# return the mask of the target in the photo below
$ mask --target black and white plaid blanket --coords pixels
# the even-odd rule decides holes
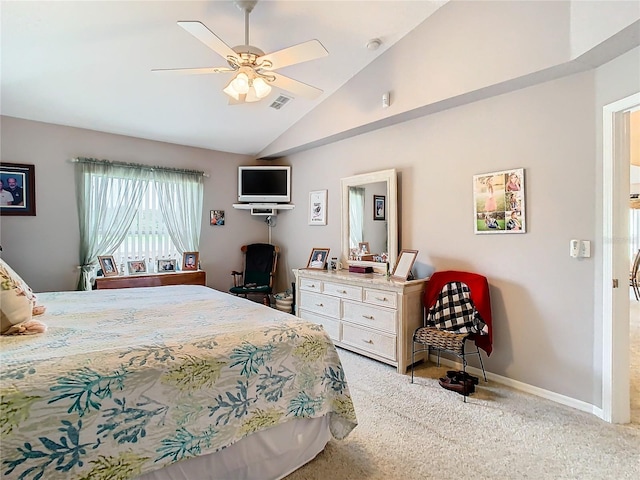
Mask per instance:
[[[470,289],[465,283],[459,282],[451,282],[444,285],[434,305],[428,310],[426,322],[427,326],[435,327],[439,329],[451,331],[458,333],[471,333],[488,334],[488,328],[476,309],[470,297]]]

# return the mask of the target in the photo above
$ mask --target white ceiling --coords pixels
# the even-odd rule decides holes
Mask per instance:
[[[268,107],[282,91],[275,88],[267,98],[259,103],[230,106],[222,89],[231,77],[227,74],[183,76],[152,73],[153,68],[183,68],[227,65],[224,60],[177,25],[177,20],[199,20],[230,46],[244,44],[244,13],[230,1],[191,2],[187,1],[115,1],[35,2],[2,0],[1,5],[1,114],[9,116],[228,152],[256,155],[373,60],[428,17],[447,1],[297,1],[261,0],[250,15],[250,43],[268,53],[316,38],[330,51],[328,57],[284,68],[277,72],[325,90],[318,100],[296,98],[279,111]],[[384,44],[376,51],[367,50],[366,45],[371,38],[380,38]]]

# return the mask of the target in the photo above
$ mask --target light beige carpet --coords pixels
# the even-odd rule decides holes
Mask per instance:
[[[343,441],[331,440],[324,451],[314,460],[289,476],[285,480],[438,479],[635,479],[640,478],[640,424],[611,425],[592,415],[493,383],[481,382],[477,392],[464,404],[461,395],[440,388],[436,379],[445,374],[446,369],[429,363],[418,368],[416,384],[411,384],[409,376],[399,374],[391,367],[339,348],[360,425]]]

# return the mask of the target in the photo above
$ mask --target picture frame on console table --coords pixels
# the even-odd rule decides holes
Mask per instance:
[[[406,281],[410,277],[412,268],[416,259],[418,254],[418,250],[402,249],[398,256],[397,260],[392,273],[391,278],[398,280]]]
[[[130,275],[147,274],[147,268],[145,260],[129,260],[127,263],[128,270],[128,274]]]
[[[190,271],[188,270],[194,271],[198,269],[199,259],[199,252],[183,252],[183,263],[182,268],[186,271]]]
[[[110,255],[111,256],[98,256],[98,261],[102,270],[104,278],[105,277],[118,276],[119,274],[116,263],[114,257]]]

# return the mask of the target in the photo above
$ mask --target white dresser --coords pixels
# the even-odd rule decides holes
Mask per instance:
[[[296,278],[296,316],[322,325],[336,345],[395,366],[400,373],[405,373],[411,361],[412,336],[416,328],[422,325],[422,295],[427,279],[407,281],[397,281],[378,274],[356,274],[343,270],[330,272],[310,269],[293,270]]]

